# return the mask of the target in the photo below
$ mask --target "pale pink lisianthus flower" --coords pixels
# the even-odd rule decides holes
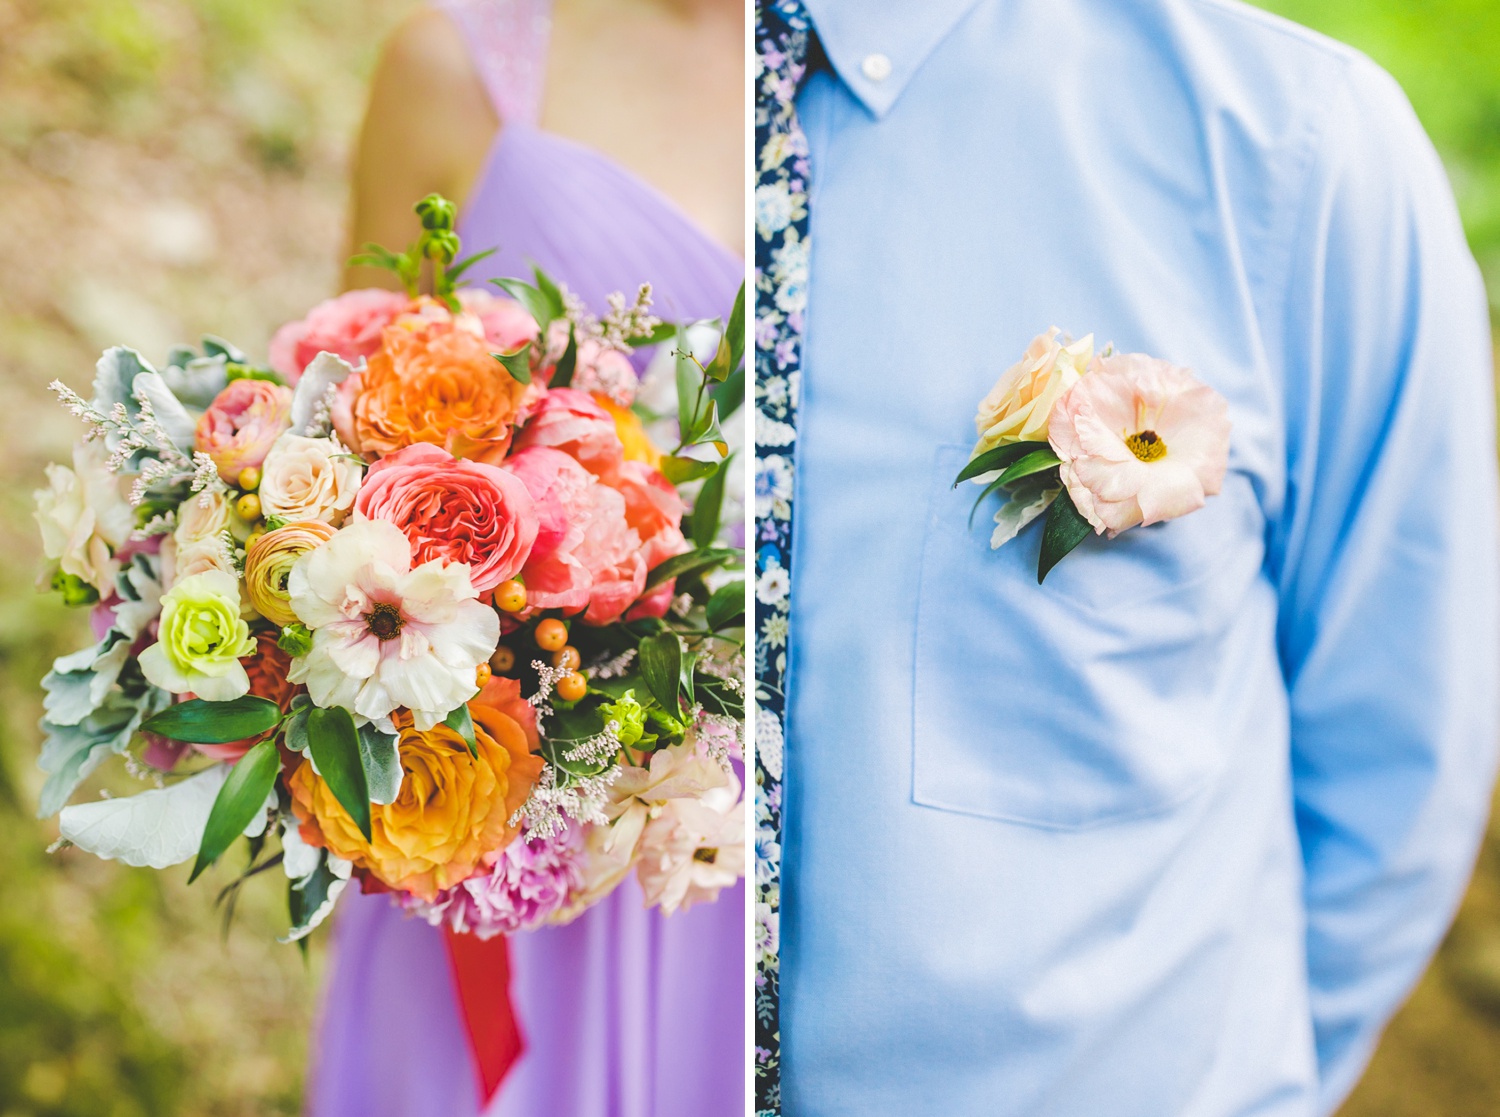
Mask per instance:
[[[319,352],[328,351],[355,365],[379,349],[384,328],[408,307],[410,300],[401,293],[376,288],[353,290],[318,304],[302,319],[284,325],[274,335],[269,348],[270,366],[292,383],[296,383],[303,371]]]
[[[606,476],[615,470],[623,460],[624,450],[613,417],[586,393],[574,388],[551,389],[540,402],[535,413],[515,440],[517,450],[537,446],[554,448],[568,454],[596,476]]]
[[[402,706],[411,711],[416,729],[428,730],[477,693],[476,670],[498,646],[499,620],[493,609],[479,603],[465,564],[433,560],[413,568],[411,545],[400,529],[387,521],[357,518],[326,542],[299,558],[287,582],[291,608],[314,635],[308,655],[294,660],[288,679],[305,685],[316,706],[339,706],[368,719],[383,719]]]
[[[231,484],[235,483],[241,471],[248,467],[259,467],[281,434],[290,427],[293,391],[289,388],[259,379],[246,378],[230,382],[215,398],[198,422],[195,437],[195,449],[208,454],[217,466],[221,478]]]
[[[1230,425],[1226,399],[1182,368],[1142,354],[1122,354],[1096,359],[1082,378],[1055,402],[1049,422],[1049,442],[1061,461],[1060,476],[1076,508],[1100,534],[1116,535],[1130,528],[1176,518],[1202,507],[1207,497],[1219,493],[1227,470]]]
[[[700,798],[679,798],[666,801],[641,833],[637,874],[648,906],[659,906],[667,916],[701,902],[710,902],[745,874],[744,830],[745,804],[738,796],[737,780],[726,787],[712,790]]]

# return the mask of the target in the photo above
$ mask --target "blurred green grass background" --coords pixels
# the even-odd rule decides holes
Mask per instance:
[[[76,429],[44,389],[55,376],[85,388],[99,348],[123,341],[158,355],[172,342],[212,330],[260,353],[273,327],[334,290],[343,239],[346,163],[379,40],[418,0],[5,0],[0,5],[0,466],[0,924],[0,1117],[236,1117],[297,1112],[322,950],[315,941],[309,962],[273,941],[284,921],[282,888],[267,876],[250,884],[234,934],[221,941],[210,878],[188,890],[184,872],[132,870],[70,851],[47,855],[55,824],[35,821],[38,681],[52,658],[83,643],[84,621],[32,590],[37,551],[29,501],[47,460],[64,460]],[[1491,0],[1277,0],[1263,5],[1358,46],[1391,70],[1407,89],[1450,170],[1476,255],[1500,294],[1500,7]],[[1344,1117],[1463,1117],[1500,1111],[1500,833],[1489,841],[1454,933],[1388,1035]],[[129,791],[130,777],[114,769],[91,785]]]

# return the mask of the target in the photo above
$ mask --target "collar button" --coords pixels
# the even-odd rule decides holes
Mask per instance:
[[[873,53],[866,56],[863,60],[860,68],[864,77],[871,82],[879,83],[885,80],[890,76],[892,69],[892,63],[886,55],[879,53]]]

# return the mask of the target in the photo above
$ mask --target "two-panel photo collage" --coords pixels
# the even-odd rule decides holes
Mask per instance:
[[[0,726],[0,1117],[1482,1117],[1500,1113],[1500,567],[1495,338],[1500,327],[1500,9],[1470,0],[104,0],[0,0]]]

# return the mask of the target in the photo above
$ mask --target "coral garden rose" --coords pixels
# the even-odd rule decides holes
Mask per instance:
[[[363,371],[349,377],[340,385],[334,408],[335,425],[343,442],[368,458],[382,457],[419,442],[445,447],[457,457],[499,462],[507,451],[526,387],[512,378],[492,356],[487,340],[455,320],[431,322],[414,330],[395,323]]]
[[[156,642],[142,651],[138,662],[148,682],[173,693],[191,692],[208,701],[227,701],[247,694],[251,682],[240,659],[256,650],[245,621],[241,619],[238,580],[217,569],[181,578],[161,599],[162,610]]]
[[[299,688],[289,680],[290,658],[278,646],[276,632],[262,631],[253,635],[254,651],[240,660],[249,678],[249,694],[272,701],[285,713]],[[195,744],[191,747],[202,754],[217,760],[236,761],[261,740],[274,735],[275,728],[257,736],[223,744]]]
[[[389,805],[371,804],[372,837],[368,842],[309,762],[305,760],[288,781],[295,812],[302,821],[301,837],[367,870],[378,882],[428,901],[492,863],[516,833],[508,821],[525,802],[543,767],[541,758],[530,753],[524,731],[516,721],[494,708],[475,703],[470,705],[478,756],[472,757],[459,735],[444,724],[418,730],[403,714],[397,717],[402,781],[396,800]]]
[[[394,523],[357,517],[331,539],[299,558],[292,569],[287,588],[294,613],[313,633],[312,649],[292,663],[291,681],[305,684],[314,703],[325,708],[340,706],[364,718],[381,719],[404,707],[411,712],[418,730],[428,730],[477,693],[477,667],[488,660],[498,644],[499,620],[495,610],[478,602],[465,565],[434,560],[413,567],[410,542]]]
[[[1097,359],[1087,374],[1055,402],[1050,422],[1050,445],[1061,460],[1060,476],[1076,508],[1100,534],[1108,531],[1113,536],[1133,526],[1169,520],[1201,508],[1207,496],[1219,493],[1227,468],[1230,426],[1225,398],[1193,376],[1188,370],[1142,354],[1123,354]]]
[[[289,523],[262,535],[251,543],[247,550],[244,566],[244,580],[247,594],[253,607],[266,619],[281,627],[297,622],[297,616],[291,607],[288,588],[291,571],[297,560],[335,535],[335,529],[324,521],[307,520]]]
[[[336,439],[283,434],[272,447],[262,467],[262,476],[258,493],[263,514],[291,521],[322,520],[335,525],[340,524],[353,506],[361,481],[362,467]]]
[[[107,469],[105,462],[107,455],[102,441],[79,443],[74,450],[74,469],[52,463],[46,467],[48,487],[34,492],[37,519],[47,559],[58,562],[60,570],[94,587],[102,598],[112,595],[119,566],[115,553],[125,546],[135,526],[134,511],[125,495],[129,483]]]
[[[1006,371],[980,403],[976,419],[978,438],[972,457],[1010,442],[1046,441],[1049,420],[1055,401],[1076,383],[1088,367],[1093,355],[1093,335],[1067,345],[1058,340],[1059,330],[1055,326],[1044,335],[1040,335],[1031,342],[1021,360]]]
[[[642,462],[627,460],[607,482],[624,496],[627,523],[639,535],[648,569],[689,549],[680,527],[685,508],[678,491],[660,472]]]
[[[550,447],[568,454],[596,476],[604,476],[613,471],[623,459],[624,451],[613,417],[587,393],[574,388],[559,388],[550,390],[516,441],[517,448]]]
[[[269,358],[272,368],[294,383],[319,352],[330,352],[355,365],[378,350],[384,328],[408,307],[410,300],[402,294],[382,289],[357,289],[318,304],[303,319],[286,324],[277,331],[270,344]]]
[[[230,382],[215,398],[198,422],[195,437],[195,449],[208,454],[213,460],[222,479],[233,485],[244,468],[261,466],[275,441],[290,425],[292,389],[263,380],[245,378]]]
[[[369,468],[355,506],[362,516],[392,522],[405,533],[412,545],[413,561],[420,563],[436,559],[468,564],[470,580],[477,591],[484,594],[521,571],[538,535],[538,518],[531,495],[522,479],[501,468],[480,462],[458,460],[441,447],[418,443],[382,459]]]

